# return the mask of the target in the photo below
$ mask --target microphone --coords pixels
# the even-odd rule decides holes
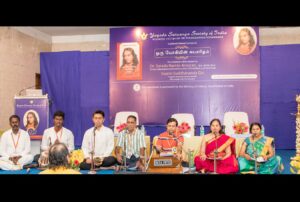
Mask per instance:
[[[35,85],[33,86],[27,87],[23,89],[20,90],[18,94],[20,97],[21,95],[21,93],[26,90],[29,89],[34,88],[32,87],[36,88],[38,86]]]
[[[169,134],[170,135],[174,137],[175,137],[175,133],[170,131]]]
[[[50,143],[49,146],[51,146],[52,145],[51,138],[50,136],[48,139]]]

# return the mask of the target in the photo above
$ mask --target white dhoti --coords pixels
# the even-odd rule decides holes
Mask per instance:
[[[19,170],[23,169],[23,166],[32,163],[33,159],[33,155],[30,154],[22,156],[18,161],[16,166],[12,161],[10,161],[8,157],[0,157],[0,169],[5,170]]]

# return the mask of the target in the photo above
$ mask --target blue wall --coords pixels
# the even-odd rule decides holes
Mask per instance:
[[[50,110],[51,116],[56,109],[63,109],[66,113],[66,119],[65,126],[73,131],[75,135],[75,144],[80,146],[85,129],[92,127],[91,116],[93,111],[97,109],[101,109],[105,111],[106,115],[105,125],[109,125],[109,55],[108,51],[88,52],[70,51],[72,52],[45,53],[41,53],[41,75],[43,92],[48,93],[53,102]],[[296,112],[295,94],[300,94],[300,45],[281,45],[279,46],[267,46],[261,47],[261,95],[260,100],[261,118],[261,122],[265,127],[265,133],[269,136],[275,137],[277,149],[295,149],[295,117],[290,114]],[[147,133],[152,137],[160,133],[166,129],[162,126],[146,126]],[[199,127],[196,127],[196,134],[199,135]],[[206,126],[204,131],[208,132],[209,128]],[[257,120],[248,120],[251,122]]]

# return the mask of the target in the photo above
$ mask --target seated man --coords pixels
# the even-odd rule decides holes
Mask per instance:
[[[57,144],[53,144],[49,149],[49,162],[48,169],[41,172],[38,174],[81,174],[80,172],[69,168],[69,164],[70,162],[69,157],[69,153],[68,149],[65,144],[61,143],[55,143]]]
[[[26,165],[31,164],[33,160],[33,156],[30,153],[31,147],[29,134],[25,131],[21,129],[19,129],[20,120],[19,116],[15,115],[12,115],[9,119],[10,125],[12,129],[9,130],[5,132],[4,133],[1,138],[0,151],[1,156],[0,161],[0,168],[4,170],[18,170],[23,169],[23,166]]]
[[[272,139],[262,136],[261,131],[261,123],[252,123],[250,126],[250,131],[252,136],[245,139],[242,146],[240,153],[240,157],[238,159],[240,172],[255,172],[255,159],[260,161],[256,164],[257,174],[277,174],[283,171],[283,166],[282,162],[281,157],[274,155],[272,144]]]
[[[65,115],[63,111],[56,111],[53,116],[53,120],[54,126],[45,130],[43,136],[41,145],[42,153],[35,156],[34,161],[39,163],[40,166],[46,166],[48,163],[48,151],[50,146],[55,143],[64,143],[67,147],[70,153],[74,150],[74,137],[72,132],[63,126],[64,119]]]
[[[182,147],[184,140],[183,136],[181,135],[177,129],[178,124],[177,120],[173,118],[169,118],[167,121],[167,126],[166,124],[167,131],[163,133],[160,134],[156,143],[156,144],[155,148],[158,153],[172,153],[174,157],[179,159],[180,161],[181,159],[182,151]]]
[[[93,156],[95,168],[106,167],[117,168],[114,166],[117,162],[115,157],[111,156],[111,154],[114,148],[114,136],[113,132],[110,128],[103,126],[105,115],[103,111],[98,110],[93,113],[93,120],[94,126],[86,131],[84,135],[82,144],[82,148],[84,155],[84,161],[80,165],[80,169],[85,170],[90,170],[92,162],[92,156]]]
[[[126,149],[125,153],[126,155],[126,166],[129,166],[129,168],[135,167],[139,170],[144,171],[145,169],[144,161],[145,159],[145,149],[146,147],[145,136],[144,132],[137,128],[137,127],[136,123],[137,119],[135,116],[131,115],[127,117],[127,129],[126,129],[119,133],[117,144],[115,151],[118,163],[120,164],[124,164],[123,158],[121,152],[121,148],[124,152],[124,149]]]

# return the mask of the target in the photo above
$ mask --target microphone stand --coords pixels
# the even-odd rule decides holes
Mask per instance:
[[[257,161],[257,152],[254,146],[254,135],[253,137],[252,147],[253,151],[255,164],[255,174],[257,174],[257,166],[258,168]]]
[[[148,168],[147,161],[147,147],[145,148],[144,157],[144,170],[145,168],[144,172],[146,172],[147,166]]]
[[[147,164],[147,145],[146,145],[144,153],[144,167],[145,171],[143,172],[146,172],[146,168],[148,167]],[[143,134],[143,137],[145,137],[146,133],[144,126],[142,125],[141,129]]]
[[[96,128],[95,126],[93,133],[94,131],[93,136],[93,138],[92,151],[90,152],[91,156],[91,168],[89,172],[87,173],[90,174],[96,174],[94,163],[94,156],[95,150],[94,152],[95,148],[95,138],[96,132],[95,134]]]
[[[127,170],[127,154],[126,149],[127,145],[126,142],[128,137],[127,133],[127,129],[124,134],[124,138],[123,149],[124,147],[122,154],[123,152],[123,156],[124,160],[123,159],[124,165],[124,172],[128,171]]]
[[[188,173],[191,173],[191,162],[192,158],[191,160],[192,156],[191,149],[188,149],[188,159],[189,163],[188,161],[189,170]]]
[[[218,148],[217,141],[217,137],[216,133],[214,133],[215,137],[215,143],[214,158],[214,170],[213,174],[217,174],[217,157],[218,153],[217,148]]]

